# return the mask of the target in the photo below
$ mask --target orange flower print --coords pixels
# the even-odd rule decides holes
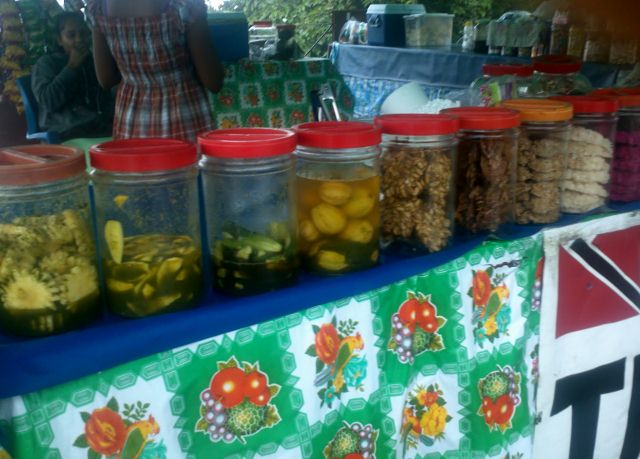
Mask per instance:
[[[336,359],[339,345],[340,345],[340,340],[337,332],[335,328],[332,324],[323,324],[315,337],[315,348],[318,358],[323,362],[328,365],[332,364]]]
[[[479,307],[483,307],[487,304],[491,291],[491,282],[489,276],[484,270],[480,270],[475,273],[472,283],[472,288],[473,298],[475,305]]]
[[[90,448],[96,452],[106,456],[110,456],[115,454],[120,451],[125,441],[127,428],[120,415],[106,407],[94,410],[85,425],[85,432],[86,440]]]

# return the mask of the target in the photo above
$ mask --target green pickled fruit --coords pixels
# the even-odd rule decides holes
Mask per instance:
[[[106,222],[104,229],[104,237],[110,256],[117,264],[122,262],[124,247],[124,238],[122,224],[118,221],[114,220],[110,220]]]

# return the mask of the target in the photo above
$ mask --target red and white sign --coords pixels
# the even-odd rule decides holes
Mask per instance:
[[[638,458],[640,454],[640,212],[631,212],[544,232],[545,267],[544,271],[540,333],[540,377],[536,403],[539,418],[534,437],[534,458],[554,458],[587,459]]]

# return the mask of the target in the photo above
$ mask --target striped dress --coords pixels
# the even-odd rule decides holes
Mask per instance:
[[[186,40],[186,28],[198,17],[206,14],[205,0],[167,0],[163,13],[157,16],[118,18],[105,15],[106,2],[102,0],[88,0],[86,10],[87,17],[91,26],[103,33],[122,77],[117,93],[113,131],[113,139],[152,137],[168,137],[195,142],[198,133],[214,128],[207,92],[197,78]]]

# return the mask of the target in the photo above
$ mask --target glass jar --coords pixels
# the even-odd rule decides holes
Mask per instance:
[[[401,115],[382,115],[375,119],[375,124],[382,129],[382,196],[381,209],[383,246],[392,246],[418,252],[436,252],[446,247],[450,242],[453,232],[455,185],[454,179],[458,142],[456,136],[459,126],[457,119],[442,115]]]
[[[201,164],[208,238],[213,264],[214,286],[226,294],[247,295],[260,293],[291,285],[296,281],[298,272],[297,247],[297,224],[295,202],[293,164],[293,153],[296,147],[296,137],[293,132],[282,129],[250,128],[214,130],[199,137],[198,142],[202,155]]]
[[[253,60],[264,60],[275,55],[277,51],[278,35],[277,27],[270,21],[257,21],[252,24],[248,31],[249,39],[249,58]]]
[[[31,336],[42,336],[67,331],[84,325],[98,316],[100,311],[100,296],[93,235],[84,155],[79,149],[54,145],[28,145],[0,149],[0,281],[3,287],[0,297],[0,328],[6,333]]]
[[[361,122],[328,122],[303,123],[295,128],[298,135],[298,147],[296,153],[296,182],[298,202],[298,225],[300,237],[300,251],[304,266],[310,271],[323,274],[340,274],[367,268],[377,264],[379,256],[380,213],[380,149],[381,135],[379,127]]]
[[[531,80],[531,97],[540,98],[545,98],[557,95],[584,95],[589,93],[592,89],[591,83],[585,76],[579,73],[582,65],[579,59],[571,56],[564,56],[550,55],[548,56],[541,56],[533,59],[534,74]]]
[[[627,34],[614,34],[611,41],[609,57],[609,63],[617,65],[632,65],[637,62],[638,46],[638,42],[633,35]]]
[[[518,163],[515,210],[516,222],[520,224],[547,224],[557,221],[561,215],[561,196],[563,181],[563,175],[566,163],[569,130],[573,112],[572,105],[565,102],[535,99],[521,99],[503,102],[503,107],[519,111],[521,119],[521,125],[518,146]]]
[[[561,55],[567,54],[570,27],[569,24],[569,11],[564,9],[559,9],[555,11],[552,21],[550,47],[550,54]]]
[[[617,117],[617,102],[613,99],[607,99],[602,97],[582,96],[553,97],[556,99],[573,104],[574,116],[569,136],[568,157],[563,181],[562,204],[562,212],[573,213],[582,213],[600,208],[606,204],[609,191],[610,173],[611,162],[613,157]]]
[[[194,145],[182,141],[166,139],[130,139],[106,142],[90,148],[96,213],[96,224],[108,306],[113,313],[128,317],[141,317],[183,309],[195,305],[203,294],[201,231],[197,185],[196,150]]]
[[[532,65],[512,63],[513,64],[483,64],[483,76],[476,79],[471,85],[471,104],[479,106],[498,106],[502,101],[522,97],[526,97],[529,91],[530,79],[533,74],[533,69]]]
[[[496,232],[502,225],[513,221],[514,213],[518,139],[518,128],[521,120],[518,112],[504,108],[486,107],[461,107],[443,110],[441,113],[459,118],[460,124],[457,171],[456,176],[456,226],[471,233],[486,231]]]
[[[582,24],[573,24],[570,28],[569,33],[568,46],[567,51],[567,55],[575,57],[581,59],[583,55],[586,42],[586,30]]]
[[[475,35],[475,40],[473,52],[481,54],[488,54],[487,38],[488,28],[490,21],[489,19],[482,19],[476,22],[474,29]]]
[[[583,61],[593,63],[609,63],[609,54],[611,43],[611,38],[609,33],[605,30],[588,30],[587,32],[585,46],[583,56]]]

